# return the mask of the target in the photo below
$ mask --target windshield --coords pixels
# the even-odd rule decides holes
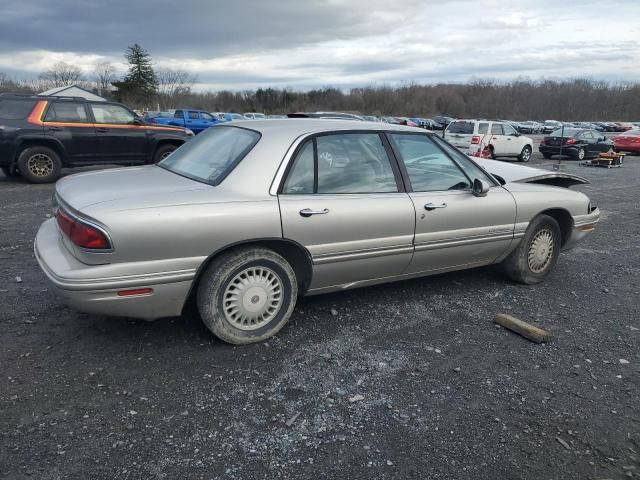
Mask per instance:
[[[225,178],[256,144],[260,138],[260,134],[252,130],[237,127],[225,126],[215,126],[209,128],[162,160],[158,165],[163,168],[185,177],[215,186],[222,182]]]

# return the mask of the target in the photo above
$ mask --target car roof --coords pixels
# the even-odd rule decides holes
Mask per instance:
[[[279,134],[283,134],[294,137],[310,133],[319,133],[329,131],[346,131],[353,130],[364,131],[368,130],[377,131],[405,131],[427,133],[424,129],[413,127],[376,122],[340,119],[296,118],[289,118],[285,119],[267,119],[260,122],[246,121],[240,121],[234,122],[228,127],[242,127],[262,133],[270,135]]]

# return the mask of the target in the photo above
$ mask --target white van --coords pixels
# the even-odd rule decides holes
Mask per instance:
[[[449,124],[444,133],[444,139],[468,155],[478,156],[486,147],[492,159],[500,157],[514,157],[523,162],[527,162],[531,159],[533,139],[522,135],[516,131],[514,127],[504,122],[485,120],[455,120]]]

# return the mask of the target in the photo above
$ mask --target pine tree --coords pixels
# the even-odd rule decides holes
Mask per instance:
[[[125,53],[125,57],[129,65],[128,72],[120,82],[114,82],[113,85],[117,87],[120,100],[140,106],[144,105],[147,102],[155,95],[158,83],[153,67],[150,54],[137,43],[128,47]]]

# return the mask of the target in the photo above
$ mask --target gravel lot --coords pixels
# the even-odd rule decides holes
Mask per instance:
[[[267,343],[235,348],[214,339],[192,311],[180,318],[147,322],[90,316],[70,310],[53,295],[31,252],[35,232],[50,210],[51,185],[38,186],[0,177],[0,454],[0,479],[259,479],[263,478],[490,479],[589,479],[640,478],[640,157],[630,157],[622,169],[587,169],[569,161],[566,170],[588,177],[593,184],[581,187],[600,207],[604,216],[595,234],[573,251],[562,255],[554,273],[545,284],[529,288],[511,283],[492,267],[305,299],[297,307],[290,325]],[[536,345],[492,324],[495,313],[507,312],[551,330],[557,338],[547,345]],[[537,153],[532,163],[542,163]]]

